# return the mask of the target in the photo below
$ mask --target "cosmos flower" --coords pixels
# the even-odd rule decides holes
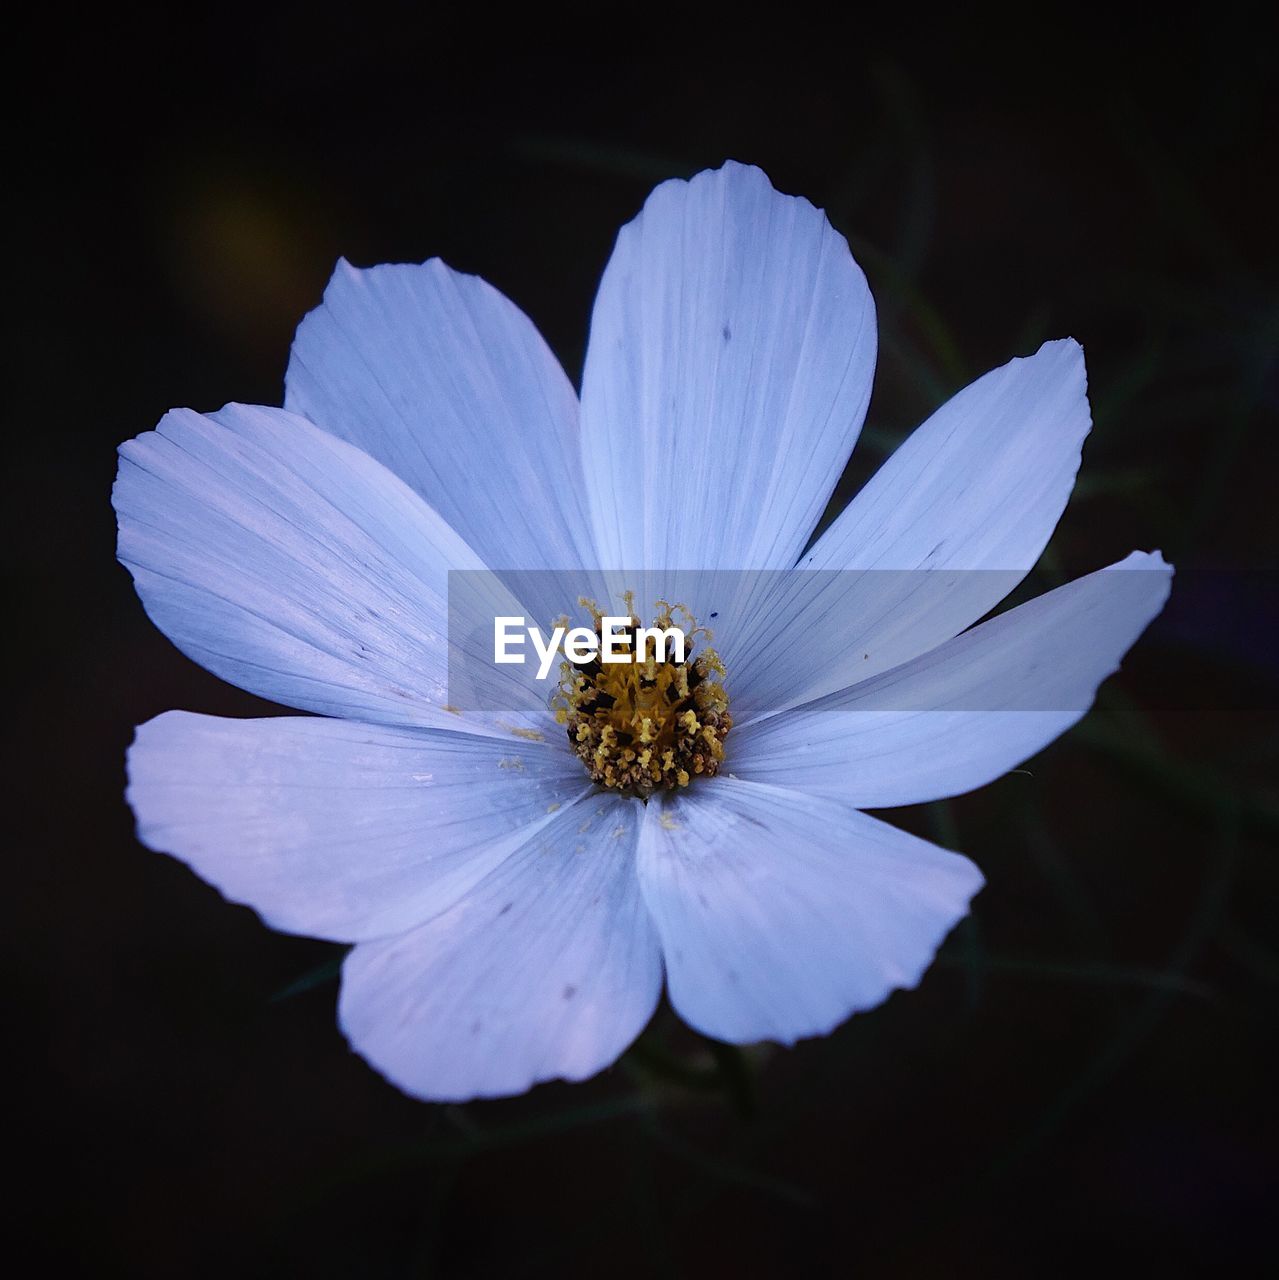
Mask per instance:
[[[877,338],[871,293],[845,242],[808,201],[778,194],[758,169],[732,164],[657,188],[618,239],[595,302],[580,398],[526,316],[486,283],[433,262],[356,270],[343,262],[293,343],[283,409],[232,404],[211,415],[178,409],[124,447],[115,493],[121,556],[153,621],[190,658],[243,689],[314,715],[234,721],[172,710],[141,726],[128,755],[129,797],[144,844],[174,856],[277,929],[353,944],[343,967],[338,1019],[353,1047],[398,1087],[428,1100],[511,1094],[550,1078],[585,1079],[613,1062],[646,1025],[665,985],[677,1013],[705,1035],[736,1043],[814,1037],[916,982],[983,882],[973,863],[862,812],[964,793],[1010,770],[1072,725],[1166,599],[1172,570],[1143,552],[980,623],[1036,562],[1069,499],[1090,421],[1081,348],[1065,339],[980,377],[920,425],[817,540],[809,541],[858,436],[871,392]],[[681,602],[713,628],[715,650],[661,674],[676,708],[646,717],[588,673],[571,671],[557,707],[503,667],[506,715],[449,702],[446,646],[449,571],[691,570]],[[551,619],[576,602],[536,596],[558,574],[529,572],[521,601],[532,618]],[[712,596],[725,572],[789,572],[791,585]]]

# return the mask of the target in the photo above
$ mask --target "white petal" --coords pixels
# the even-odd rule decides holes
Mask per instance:
[[[346,942],[403,931],[441,912],[586,789],[580,764],[567,753],[536,746],[516,751],[508,744],[462,734],[382,727],[320,718],[234,720],[170,711],[141,726],[128,755],[129,799],[138,820],[138,837],[151,849],[173,854],[232,900],[252,906],[273,928]]]
[[[544,1079],[586,1079],[613,1061],[639,1033],[655,1008],[661,985],[661,964],[656,938],[639,894],[634,865],[638,801],[597,794],[561,812],[531,841],[494,871],[451,910],[402,937],[358,945],[344,964],[339,1020],[354,1048],[396,1085],[421,1099],[452,1100],[517,1093]]]
[[[1099,686],[1162,607],[1169,594],[1172,572],[1159,554],[1135,553],[1119,564],[1080,579],[1000,615],[899,668],[808,705],[732,731],[729,768],[738,777],[782,785],[872,808],[928,801],[965,792],[989,782],[1040,750],[1086,713]]]
[[[149,616],[183,652],[216,674],[254,693],[300,709],[379,722],[460,728],[463,720],[448,711],[447,572],[483,569],[475,555],[432,509],[381,464],[294,414],[278,409],[232,405],[211,416],[175,409],[152,431],[124,444],[113,498],[119,519],[119,558],[129,567]],[[491,648],[464,667],[471,676],[489,676],[512,710],[508,722],[517,727],[548,726],[544,695],[531,686],[531,668],[493,666]]]
[[[492,568],[570,568],[594,563],[578,445],[578,404],[569,380],[531,322],[512,302],[479,278],[458,273],[436,259],[420,265],[384,265],[360,271],[341,260],[320,305],[304,319],[296,335],[286,380],[286,406],[377,458],[415,489]]]
[[[803,559],[805,569],[1030,569],[1040,556],[1069,498],[1080,463],[1082,443],[1091,428],[1083,353],[1076,341],[1066,339],[1045,343],[1033,357],[1015,359],[981,377],[946,402],[896,450]]]
[[[1036,355],[994,369],[957,394],[911,434],[804,557],[798,573],[777,584],[773,599],[756,606],[757,624],[739,638],[733,668],[744,714],[755,715],[796,705],[900,665],[966,629],[1012,591],[1038,559],[1060,517],[1071,492],[1090,422],[1082,349],[1070,339],[1045,344]],[[786,653],[785,667],[773,660]]]
[[[785,1042],[828,1032],[852,1013],[879,1004],[896,988],[916,986],[945,935],[968,910],[969,901],[983,883],[979,870],[966,859],[906,834],[849,807],[789,790],[721,777],[648,807],[640,837],[639,864],[641,888],[660,935],[671,1002],[684,1019],[706,1035],[741,1044],[767,1039]]]
[[[656,187],[638,218],[621,230],[596,300],[583,379],[582,442],[597,544],[608,568],[773,568],[793,566],[834,488],[860,429],[870,394],[876,346],[874,311],[868,288],[844,241],[808,201],[778,195],[760,170],[730,163],[722,169]]]

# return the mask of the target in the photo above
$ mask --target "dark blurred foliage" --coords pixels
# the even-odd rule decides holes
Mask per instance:
[[[1178,22],[1156,11],[1132,30],[1059,8],[1011,23],[970,11],[761,26],[745,12],[712,34],[669,12],[588,11],[562,31],[367,3],[339,16],[317,6],[10,18],[7,266],[10,616],[24,643],[9,720],[16,823],[5,888],[12,1230],[56,1263],[90,1275],[780,1275],[843,1268],[894,1276],[1055,1274],[1106,1261],[1180,1274],[1265,1260],[1276,1186],[1275,678],[1276,372],[1274,39],[1264,11],[1215,7]],[[666,1011],[622,1064],[592,1082],[496,1103],[440,1108],[405,1100],[348,1051],[334,1024],[333,948],[272,933],[175,863],[134,843],[121,763],[134,724],[172,706],[241,716],[272,710],[196,669],[151,628],[113,556],[113,449],[173,406],[279,401],[290,335],[341,253],[359,264],[436,256],[489,279],[529,312],[576,377],[595,285],[615,233],[654,183],[731,157],[762,164],[780,189],[810,196],[849,236],[879,299],[882,355],[868,430],[837,498],[842,502],[905,430],[977,373],[1066,333],[1086,344],[1095,424],[1079,486],[1034,586],[1158,545],[1181,570],[1173,601],[1085,723],[1021,770],[967,798],[890,816],[974,857],[990,883],[919,989],[792,1051],[726,1052],[680,1031]]]

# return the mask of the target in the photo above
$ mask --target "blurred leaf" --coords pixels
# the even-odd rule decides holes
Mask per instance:
[[[875,279],[877,300],[881,308],[888,306],[898,308],[920,329],[948,380],[944,383],[924,354],[912,355],[903,344],[899,324],[881,323],[880,340],[885,349],[893,354],[922,382],[930,401],[930,411],[969,380],[969,370],[951,330],[942,317],[892,258],[860,235],[846,233],[855,257]]]
[[[965,1004],[970,1011],[975,1010],[980,1001],[985,958],[976,917],[971,911],[957,926],[953,935],[956,941],[953,952],[947,959],[956,962],[965,971]],[[962,844],[952,805],[946,800],[930,803],[925,808],[933,837],[942,847],[958,851]]]
[[[1273,838],[1279,837],[1279,806],[1267,796],[1246,796],[1241,789],[1211,769],[1177,759],[1156,746],[1134,740],[1130,734],[1117,730],[1097,714],[1084,719],[1071,733],[1071,738],[1122,767],[1134,778],[1150,786],[1175,805],[1201,816],[1211,817],[1225,808],[1236,810],[1242,828]]]
[[[513,1123],[483,1128],[461,1107],[443,1107],[438,1109],[439,1116],[461,1131],[457,1137],[420,1139],[373,1152],[333,1173],[327,1182],[338,1186],[391,1175],[417,1168],[455,1164],[482,1153],[536,1141],[583,1127],[588,1127],[651,1112],[654,1106],[651,1099],[635,1094],[554,1110]]]
[[[1119,469],[1083,468],[1072,492],[1072,501],[1085,501],[1098,497],[1129,497],[1151,487],[1154,479],[1147,471],[1136,469]]]
[[[988,1168],[984,1176],[958,1190],[966,1203],[991,1194],[995,1186],[1009,1178],[1064,1125],[1079,1106],[1105,1085],[1149,1036],[1176,998],[1186,993],[1184,987],[1172,981],[1182,975],[1214,931],[1227,902],[1234,877],[1239,837],[1238,814],[1227,805],[1213,811],[1216,835],[1195,910],[1164,969],[1150,971],[1161,979],[1136,1013],[1123,1019],[1118,1029],[1024,1131]]]
[[[671,1083],[698,1092],[718,1092],[721,1087],[721,1076],[717,1068],[696,1066],[671,1052],[649,1033],[645,1033],[626,1052],[621,1060],[621,1064],[632,1068],[640,1075],[661,1083]]]
[[[891,150],[906,164],[906,192],[898,219],[894,263],[903,280],[916,280],[924,264],[936,217],[936,177],[925,116],[917,87],[902,67],[894,63],[883,63],[874,70],[873,77],[878,97],[885,108],[890,126],[897,134],[898,145]]]
[[[1266,946],[1237,924],[1232,923],[1222,931],[1219,940],[1229,954],[1256,975],[1270,983],[1279,985],[1279,953]]]
[[[749,1188],[803,1207],[814,1205],[814,1199],[807,1191],[793,1184],[759,1172],[739,1163],[708,1155],[685,1141],[656,1126],[652,1126],[649,1131],[655,1143],[716,1180]]]
[[[1205,999],[1214,999],[1215,993],[1208,984],[1187,978],[1178,973],[1152,969],[1133,968],[1103,963],[1049,960],[987,954],[980,959],[980,966],[987,971],[1047,980],[1150,989]],[[973,961],[963,951],[947,948],[938,953],[936,962],[947,967],[968,969]]]
[[[707,1038],[706,1042],[710,1052],[715,1061],[725,1095],[733,1104],[740,1118],[751,1119],[757,1114],[758,1106],[755,1082],[751,1067],[741,1047]]]
[[[313,969],[308,971],[270,997],[270,1003],[281,1002],[325,984],[338,978],[347,953],[344,949],[340,954],[336,955]]]
[[[596,143],[583,138],[546,135],[524,135],[513,140],[512,149],[518,154],[535,161],[552,163],[587,173],[606,174],[650,185],[672,178],[691,176],[702,166],[676,156]]]

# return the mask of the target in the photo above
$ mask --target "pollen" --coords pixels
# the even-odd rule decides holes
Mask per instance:
[[[700,626],[686,606],[657,601],[653,627],[665,630],[679,624],[685,635],[684,662],[668,651],[661,660],[650,636],[642,654],[635,651],[637,633],[642,625],[634,610],[633,592],[625,595],[628,623],[616,633],[614,648],[630,660],[604,663],[599,654],[584,663],[561,662],[559,688],[551,700],[557,721],[565,727],[570,748],[583,762],[592,780],[605,788],[646,798],[656,791],[686,787],[696,778],[713,778],[724,760],[724,741],[733,724],[722,682],[726,672],[711,643],[712,633]],[[590,611],[597,634],[601,634],[603,614],[592,600],[582,599],[579,604]]]

